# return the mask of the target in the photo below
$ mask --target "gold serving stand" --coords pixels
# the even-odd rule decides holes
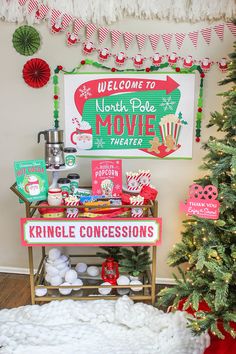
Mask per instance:
[[[141,280],[143,284],[133,285],[100,285],[104,281],[101,279],[83,279],[83,275],[79,277],[86,283],[82,286],[77,285],[63,286],[52,286],[47,283],[45,279],[45,271],[44,267],[47,256],[46,251],[46,247],[41,247],[42,255],[36,272],[35,274],[34,267],[33,247],[32,246],[28,248],[29,271],[31,295],[31,304],[50,302],[49,301],[70,299],[75,300],[96,300],[100,299],[109,300],[115,300],[123,295],[121,289],[125,289],[131,299],[135,301],[140,301],[155,303],[156,262],[156,256],[157,246],[150,246],[152,263],[149,270],[144,273]],[[39,202],[33,203],[29,202],[18,190],[15,182],[10,188],[25,204],[25,214],[27,218],[32,218],[38,209],[43,208],[39,204]],[[93,254],[74,254],[68,255],[72,260],[76,259],[76,262],[71,262],[72,268],[81,259],[85,259],[88,266],[92,265],[101,266],[103,260],[97,261],[99,257]],[[158,217],[158,205],[157,200],[146,205],[138,207],[145,208],[145,214],[149,217]],[[60,288],[72,288],[72,295],[62,295],[59,291]],[[100,295],[98,290],[103,288],[112,288],[110,295]],[[35,291],[40,288],[41,289],[47,289],[47,295],[43,296],[36,296]],[[135,206],[129,205],[120,205],[119,207],[128,209],[130,211]],[[73,206],[73,208],[81,209],[85,206]],[[45,208],[56,208],[49,206],[42,206]],[[63,208],[70,208],[70,206],[59,206]],[[138,291],[133,291],[136,287]],[[118,293],[120,289],[120,294]],[[52,247],[53,245],[48,246]]]

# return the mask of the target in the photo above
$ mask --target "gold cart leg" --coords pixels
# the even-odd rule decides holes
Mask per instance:
[[[42,257],[45,258],[46,252],[45,251],[45,247],[42,247]]]
[[[28,247],[29,266],[30,276],[30,282],[31,298],[31,304],[34,305],[35,303],[35,295],[34,278],[34,274],[33,257],[33,252],[32,247]]]
[[[152,282],[151,295],[152,299],[151,302],[153,306],[155,304],[155,300],[156,284],[156,259],[157,255],[156,254],[157,248],[158,247],[154,246],[152,248]]]

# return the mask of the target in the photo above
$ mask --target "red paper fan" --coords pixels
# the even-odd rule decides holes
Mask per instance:
[[[25,82],[30,86],[34,88],[38,88],[42,87],[47,84],[50,78],[50,68],[48,64],[43,60],[38,58],[34,58],[28,61],[27,61],[23,68],[23,77]]]

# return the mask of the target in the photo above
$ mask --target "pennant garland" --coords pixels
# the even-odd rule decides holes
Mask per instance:
[[[136,34],[136,38],[139,50],[142,50],[146,41],[147,37],[147,35],[145,34]]]
[[[186,34],[184,33],[175,33],[175,38],[177,45],[178,49],[180,49],[182,47],[184,40],[186,36]]]
[[[235,23],[230,22],[226,23],[226,24],[231,33],[235,36],[236,36],[236,25],[233,24]]]
[[[166,33],[162,35],[162,39],[167,50],[168,51],[170,47],[172,39],[173,34],[171,33]]]
[[[96,30],[97,29],[96,25],[92,24],[87,24],[86,27],[86,39],[89,40]]]
[[[98,30],[98,36],[100,45],[104,42],[107,37],[107,36],[109,32],[109,28],[105,27],[100,27]]]
[[[18,2],[20,6],[24,6],[26,4],[27,0],[18,0]]]
[[[74,34],[78,34],[78,33],[81,29],[85,27],[85,22],[81,19],[75,19],[73,25],[73,32]]]
[[[201,33],[205,41],[209,46],[211,39],[211,37],[212,29],[210,28],[205,28],[201,30]]]
[[[219,24],[215,26],[214,25],[214,29],[217,35],[220,40],[223,40],[224,36],[224,24]]]
[[[112,47],[115,47],[118,42],[119,41],[122,34],[122,32],[118,30],[113,30],[109,33],[111,33],[111,37]]]
[[[67,39],[71,37],[72,43],[70,45],[79,42],[78,33],[80,30],[86,26],[86,40],[88,41],[97,30],[98,34],[98,38],[100,46],[105,40],[110,32],[112,47],[116,46],[122,35],[126,50],[128,49],[135,38],[140,52],[143,48],[148,37],[149,40],[154,53],[156,50],[161,37],[167,51],[170,49],[173,36],[174,34],[177,47],[180,50],[187,35],[196,49],[197,47],[199,34],[200,32],[205,42],[209,45],[212,39],[212,30],[214,30],[218,38],[223,42],[225,26],[225,24],[234,37],[236,34],[236,25],[232,22],[221,23],[216,25],[213,27],[209,27],[187,33],[180,33],[148,34],[139,33],[135,34],[131,32],[124,32],[117,30],[110,30],[106,27],[97,28],[95,24],[89,23],[85,23],[82,19],[74,18],[73,16],[66,13],[63,14],[58,10],[51,8],[43,3],[41,3],[37,0],[18,0],[18,5],[26,7],[26,11],[31,15],[35,10],[35,21],[42,20],[50,13],[49,20],[51,26],[51,30],[54,34],[65,30],[73,21],[73,31],[67,33]]]
[[[62,30],[64,31],[69,25],[72,21],[73,19],[73,17],[67,14],[64,14],[62,18]]]
[[[130,32],[124,32],[123,34],[124,42],[126,50],[128,49],[134,38],[134,34]]]
[[[198,31],[192,31],[194,32],[190,32],[188,35],[194,47],[197,48],[198,40]]]
[[[150,34],[149,37],[150,43],[152,47],[153,51],[156,51],[158,43],[160,39],[160,35],[158,34]]]
[[[50,9],[49,8],[47,5],[41,4],[36,12],[35,16],[36,18],[36,19],[40,20],[44,19],[45,15],[46,16]]]
[[[30,14],[35,10],[37,10],[38,6],[38,1],[36,0],[30,0],[28,4],[28,13]]]

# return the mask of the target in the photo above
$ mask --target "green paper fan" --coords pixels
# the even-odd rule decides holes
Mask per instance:
[[[28,56],[32,55],[37,52],[40,46],[40,36],[37,30],[31,26],[25,25],[23,25],[16,29],[13,35],[12,41],[14,47],[17,52],[23,55]]]

